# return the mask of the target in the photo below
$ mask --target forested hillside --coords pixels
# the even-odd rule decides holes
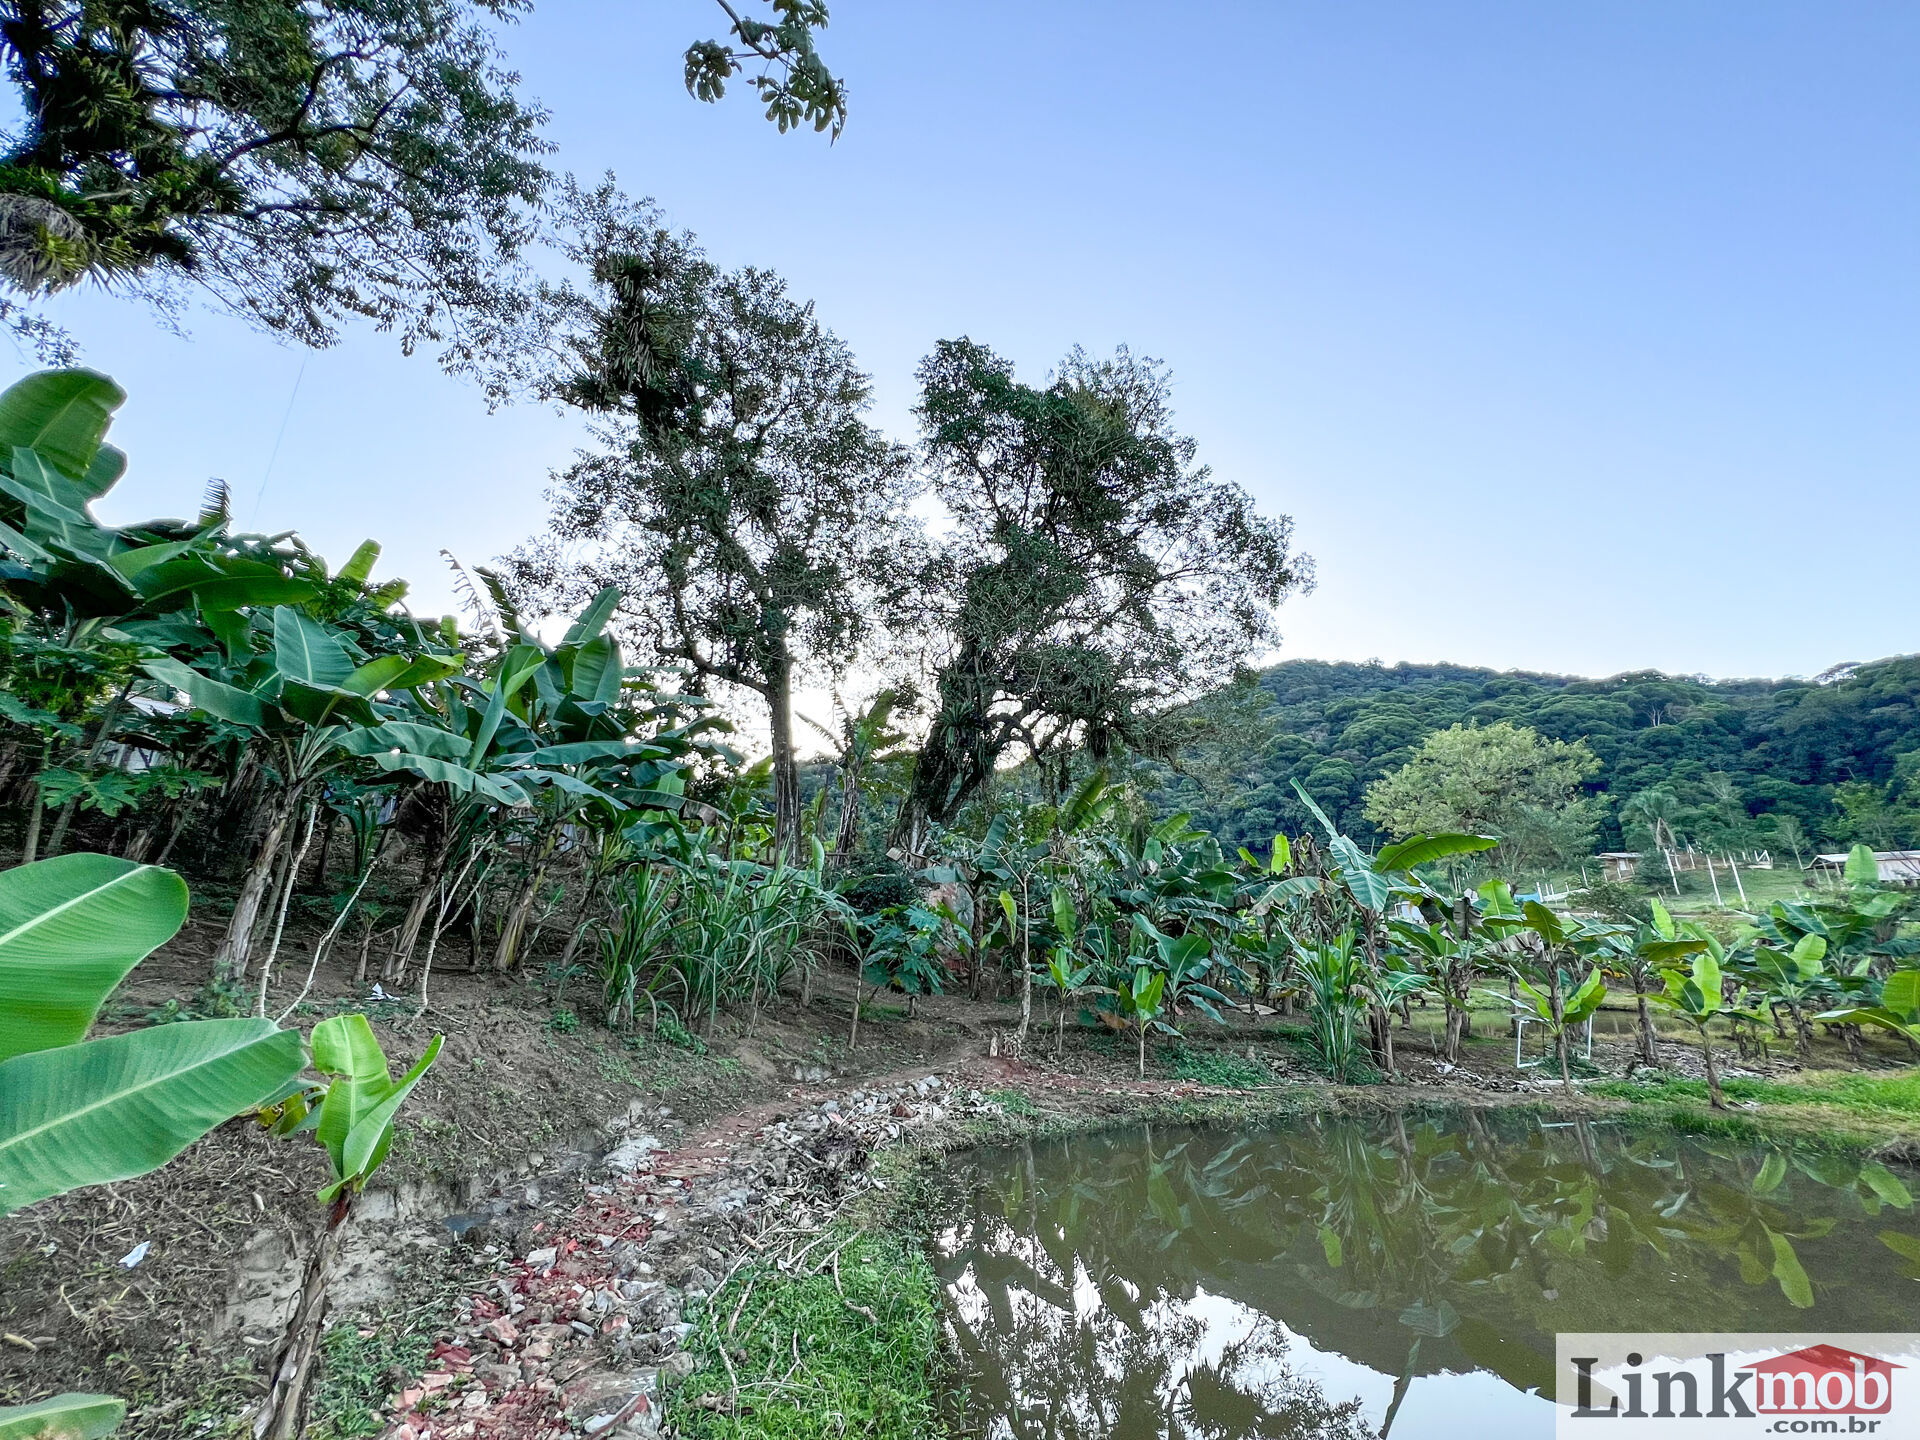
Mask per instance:
[[[1282,663],[1196,707],[1211,722],[1206,739],[1188,749],[1173,770],[1151,766],[1143,776],[1158,803],[1186,808],[1229,843],[1259,844],[1277,830],[1297,831],[1309,823],[1289,783],[1297,778],[1349,833],[1380,839],[1361,809],[1366,786],[1404,763],[1425,735],[1455,724],[1511,720],[1556,740],[1585,740],[1603,766],[1586,787],[1606,807],[1600,840],[1608,849],[1635,841],[1622,830],[1620,807],[1636,793],[1664,787],[1672,791],[1674,824],[1682,838],[1715,845],[1838,845],[1858,839],[1883,847],[1920,843],[1920,656],[1868,663],[1827,681],[1706,681],[1645,671],[1601,680],[1440,664],[1383,666],[1302,660]]]

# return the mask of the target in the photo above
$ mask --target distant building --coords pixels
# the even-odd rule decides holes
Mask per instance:
[[[1603,880],[1618,883],[1630,883],[1635,879],[1638,864],[1642,857],[1640,852],[1605,852],[1595,858],[1601,863]]]
[[[1881,883],[1908,886],[1920,884],[1920,850],[1874,851]],[[1837,875],[1844,871],[1848,858],[1846,853],[1816,855],[1809,869],[1831,873]]]

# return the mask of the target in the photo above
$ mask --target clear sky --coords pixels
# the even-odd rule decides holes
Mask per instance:
[[[1920,649],[1914,561],[1920,484],[1920,8],[1910,3],[1266,3],[836,0],[822,52],[851,86],[851,120],[841,141],[775,132],[745,94],[703,107],[680,86],[680,51],[720,29],[709,0],[547,0],[505,39],[530,93],[550,106],[559,164],[591,176],[609,167],[727,262],[780,270],[875,374],[880,424],[908,437],[913,365],[937,338],[965,333],[1002,350],[1036,379],[1071,345],[1129,345],[1174,367],[1180,421],[1216,469],[1295,520],[1322,584],[1282,615],[1286,656],[1439,660],[1597,674],[1647,667],[1718,675],[1811,674],[1833,663]],[[133,394],[115,434],[133,461],[108,518],[190,511],[209,475],[232,482],[241,519],[300,531],[331,556],[372,535],[430,613],[451,604],[437,550],[484,561],[540,527],[546,474],[578,441],[574,420],[527,406],[490,417],[477,394],[365,329],[325,354],[291,350],[205,311],[176,340],[137,306],[98,294],[62,298],[54,312]]]

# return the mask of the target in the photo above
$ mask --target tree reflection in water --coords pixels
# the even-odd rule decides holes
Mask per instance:
[[[1869,1160],[1519,1116],[1469,1112],[1441,1117],[1323,1118],[1259,1132],[1152,1128],[977,1153],[955,1168],[948,1223],[937,1243],[972,1429],[1011,1440],[1160,1437],[1356,1437],[1389,1432],[1411,1387],[1423,1376],[1479,1372],[1524,1391],[1548,1386],[1556,1330],[1908,1330],[1920,1251],[1907,1178]],[[1389,1402],[1369,1417],[1356,1399],[1327,1396],[1301,1359],[1335,1353],[1392,1381]]]

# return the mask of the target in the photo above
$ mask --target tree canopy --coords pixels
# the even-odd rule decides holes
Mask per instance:
[[[920,367],[922,451],[934,494],[951,520],[913,590],[920,617],[911,627],[929,642],[935,713],[917,761],[900,831],[911,839],[926,821],[949,821],[1009,755],[1051,763],[1077,748],[1098,761],[1124,747],[1156,754],[1171,745],[1170,708],[1204,693],[1276,639],[1273,608],[1311,578],[1311,562],[1293,552],[1290,519],[1259,514],[1246,492],[1196,463],[1197,445],[1172,427],[1169,377],[1163,366],[1121,350],[1104,360],[1074,349],[1044,387],[1020,382],[1008,361],[970,339],[942,341]]]
[[[1584,741],[1601,766],[1581,787],[1602,804],[1600,846],[1638,848],[1650,841],[1644,807],[1629,806],[1639,794],[1664,788],[1666,821],[1684,842],[1769,846],[1786,855],[1809,842],[1840,849],[1863,835],[1839,803],[1843,787],[1860,785],[1883,835],[1898,844],[1920,843],[1920,740],[1920,656],[1865,664],[1824,680],[1711,680],[1641,671],[1601,680],[1440,664],[1367,665],[1289,660],[1206,698],[1195,710],[1212,725],[1210,736],[1183,749],[1176,770],[1149,765],[1140,776],[1159,802],[1187,810],[1231,843],[1259,845],[1278,830],[1294,833],[1312,822],[1290,789],[1297,779],[1351,835],[1377,843],[1384,833],[1365,811],[1366,787],[1407,762],[1428,734],[1459,723],[1511,721],[1554,741]]]
[[[0,300],[0,318],[45,350],[71,349],[63,335],[24,303],[89,279],[172,306],[189,285],[262,326],[308,345],[330,345],[344,320],[361,316],[398,333],[404,345],[439,344],[443,363],[462,369],[478,363],[474,334],[519,302],[514,277],[549,185],[541,108],[522,99],[494,38],[499,25],[528,11],[528,0],[167,0],[7,0],[0,4],[0,48],[26,120],[0,160],[0,279],[16,298]],[[727,39],[698,42],[687,51],[687,89],[712,101],[746,65],[759,67],[751,81],[782,131],[804,121],[837,132],[845,119],[845,93],[812,46],[828,14],[812,0],[774,0],[770,21],[722,3]]]
[[[1458,724],[1429,734],[1406,764],[1367,787],[1364,810],[1367,818],[1397,839],[1424,832],[1464,832],[1497,835],[1505,861],[1511,865],[1534,861],[1559,865],[1586,855],[1595,827],[1579,788],[1600,766],[1583,741],[1544,740],[1534,729],[1502,720],[1488,726]]]
[[[791,708],[796,672],[831,675],[862,652],[887,606],[885,595],[915,554],[908,456],[866,422],[871,386],[845,345],[771,273],[750,268],[722,274],[686,239],[661,230],[646,207],[629,206],[606,190],[576,197],[582,223],[577,257],[593,276],[591,289],[554,288],[546,306],[571,365],[553,382],[554,395],[593,414],[598,447],[556,478],[549,535],[517,552],[512,569],[521,586],[549,602],[576,602],[611,584],[629,597],[620,622],[659,659],[687,667],[698,687],[717,682],[751,690],[767,705],[773,746],[776,817],[783,842],[794,838],[799,794]]]

